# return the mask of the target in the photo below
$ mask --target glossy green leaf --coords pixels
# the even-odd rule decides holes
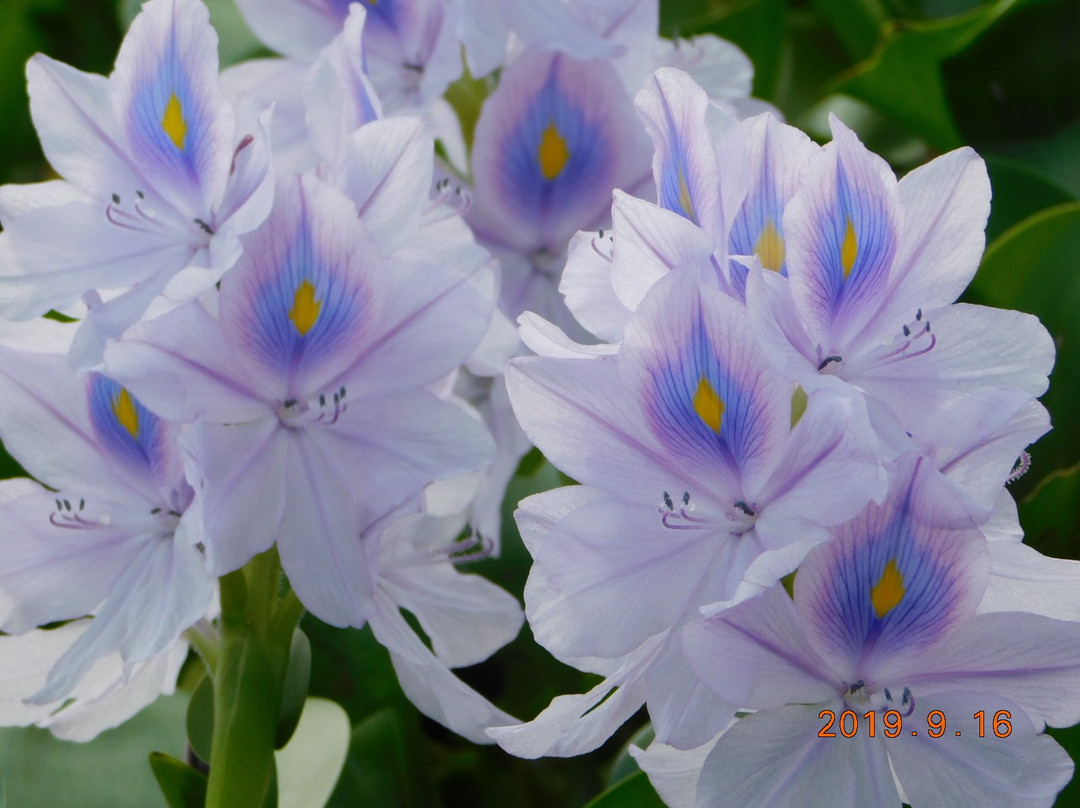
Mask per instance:
[[[282,704],[275,739],[275,748],[281,749],[289,742],[301,718],[301,714],[308,695],[311,671],[311,648],[309,640],[301,629],[297,628],[293,634],[289,660],[283,691]]]
[[[149,757],[151,769],[169,808],[201,808],[205,805],[207,788],[207,776],[177,759],[161,752],[152,752]]]
[[[1006,157],[992,155],[985,157],[993,193],[993,202],[987,230],[987,242],[991,243],[1006,231],[1030,216],[1051,207],[1077,200],[1074,196],[1054,182],[1050,177],[1018,160]]]
[[[1018,9],[1037,0],[998,0],[991,4],[954,17],[926,22],[889,21],[885,27],[884,36],[874,53],[839,84],[837,89],[869,103],[924,137],[940,150],[951,149],[964,144],[948,104],[941,67],[943,60],[961,52],[992,25]]]
[[[880,0],[812,0],[813,6],[834,30],[850,55],[855,59],[863,59],[870,56],[882,34],[888,15],[885,8]]]
[[[211,758],[212,741],[214,718],[214,697],[212,680],[208,676],[203,678],[194,691],[188,706],[186,718],[186,729],[189,744],[196,755],[203,761],[208,763]]]
[[[1043,478],[1036,489],[1019,504],[1021,523],[1025,531],[1025,542],[1047,555],[1058,557],[1077,557],[1077,552],[1080,547],[1080,468],[1055,471]]]
[[[644,772],[639,772],[621,781],[598,796],[587,804],[586,808],[664,808],[664,804],[649,782]]]
[[[1016,309],[1037,315],[1053,336],[1058,348],[1056,364],[1051,376],[1050,389],[1042,400],[1051,413],[1055,429],[1032,447],[1033,470],[1014,487],[1021,498],[1045,475],[1053,470],[1073,467],[1080,459],[1080,420],[1075,416],[1080,410],[1080,229],[1080,203],[1071,203],[1051,208],[1027,219],[998,238],[988,249],[970,291],[972,300],[994,306]]]

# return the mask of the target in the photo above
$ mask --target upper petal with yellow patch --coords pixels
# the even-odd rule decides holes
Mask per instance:
[[[597,226],[607,218],[613,188],[630,186],[647,174],[647,145],[640,124],[635,120],[632,105],[613,68],[604,61],[578,62],[564,55],[526,53],[504,71],[498,88],[486,101],[477,125],[473,153],[476,192],[475,207],[469,217],[483,240],[528,251],[544,248],[562,250],[575,231]]]
[[[171,444],[176,436],[168,424],[146,408],[125,388],[110,379],[95,373],[90,376],[87,395],[91,423],[98,440],[109,456],[125,465],[137,474],[146,474],[165,482],[175,463],[175,450]]]
[[[244,240],[245,252],[236,267],[223,279],[221,294],[222,323],[227,339],[250,359],[256,372],[271,377],[283,398],[317,392],[309,386],[356,360],[355,342],[363,332],[372,294],[364,279],[378,259],[349,199],[312,178],[282,182],[277,189],[274,209],[266,223]]]
[[[116,69],[112,78],[114,110],[127,139],[130,157],[152,188],[183,217],[206,220],[224,193],[235,145],[235,116],[218,84],[217,42],[204,5],[194,0],[152,0],[134,21],[118,55]],[[122,198],[147,188],[115,188]]]
[[[827,352],[844,349],[846,338],[854,335],[880,311],[897,250],[900,218],[896,179],[886,163],[863,146],[852,131],[833,118],[834,141],[811,158],[801,176],[799,188],[785,210],[782,224],[786,249],[786,265],[793,294],[812,331]]]
[[[796,577],[795,600],[818,648],[845,675],[866,678],[888,671],[891,661],[913,656],[944,637],[962,620],[972,616],[988,580],[989,561],[980,531],[950,517],[935,506],[936,497],[943,494],[941,481],[927,464],[908,454],[894,468],[889,496],[882,506],[870,504],[858,517],[833,531],[835,539],[811,553]]]

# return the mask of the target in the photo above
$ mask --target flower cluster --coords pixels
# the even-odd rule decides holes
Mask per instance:
[[[0,434],[6,448],[36,480],[5,481],[0,488],[0,542],[8,560],[0,579],[0,644],[23,663],[9,676],[10,723],[46,723],[66,737],[91,737],[172,688],[191,641],[212,669],[220,636],[218,583],[271,550],[289,582],[280,609],[296,616],[295,602],[333,626],[370,626],[389,650],[405,691],[423,711],[476,741],[489,742],[484,729],[513,720],[455,678],[449,669],[480,662],[516,635],[524,617],[513,596],[457,566],[498,551],[502,490],[529,444],[512,417],[501,372],[510,356],[523,350],[510,321],[535,299],[555,300],[555,269],[576,230],[603,222],[612,190],[648,181],[648,142],[628,96],[656,64],[683,64],[709,82],[720,99],[748,94],[751,66],[736,48],[712,36],[677,44],[658,38],[658,4],[423,2],[240,2],[251,29],[281,55],[219,70],[216,35],[200,0],[150,0],[130,26],[110,77],[92,76],[38,54],[27,67],[33,119],[56,181],[0,187]],[[471,167],[456,111],[441,96],[466,72],[494,93],[479,112]],[[506,255],[500,267],[484,245],[544,255],[534,279],[522,279]],[[428,643],[408,625],[402,609],[416,617]]]
[[[657,0],[237,0],[250,29],[279,55],[218,70],[217,39],[201,0],[149,0],[131,26],[109,77],[86,74],[39,54],[27,66],[33,121],[58,180],[0,187],[0,440],[33,478],[0,482],[0,648],[18,662],[3,679],[0,722],[47,725],[62,737],[88,739],[171,689],[191,644],[205,661],[217,709],[208,806],[264,795],[274,767],[227,756],[244,716],[244,665],[265,661],[271,696],[253,709],[278,711],[295,625],[304,609],[332,626],[370,626],[418,709],[463,735],[528,758],[593,750],[646,704],[656,741],[633,753],[669,805],[868,805],[1049,806],[1073,770],[1067,755],[1041,730],[1080,721],[1080,570],[1025,547],[1008,483],[1027,468],[1025,449],[1050,428],[1042,404],[1055,345],[1034,316],[955,302],[979,266],[991,193],[983,162],[968,148],[944,155],[900,180],[837,119],[831,143],[820,147],[749,96],[752,67],[739,49],[711,35],[677,43],[659,38]],[[536,719],[520,724],[451,672],[482,661],[516,636],[526,615],[537,640],[560,660],[602,678],[588,693],[559,696]],[[497,552],[503,491],[530,442],[577,483],[523,500],[516,521],[533,561],[522,610],[513,596],[459,566]],[[250,767],[255,785],[221,783]]]
[[[683,71],[657,70],[635,100],[653,142],[656,204],[616,191],[611,229],[575,240],[561,286],[578,323],[604,342],[586,344],[532,313],[521,318],[524,341],[540,356],[513,360],[507,372],[511,403],[527,434],[556,466],[582,484],[535,495],[520,504],[517,520],[535,562],[526,589],[526,614],[538,641],[564,662],[605,677],[589,693],[557,697],[534,721],[490,730],[501,746],[520,756],[575,755],[594,749],[645,703],[657,740],[634,756],[672,806],[837,804],[841,805],[1050,805],[1073,771],[1070,759],[1041,729],[1080,720],[1080,632],[1077,564],[1049,559],[1022,545],[1014,502],[1004,487],[1026,464],[1024,449],[1050,427],[1038,397],[1046,388],[1055,349],[1044,327],[1032,316],[954,302],[978,267],[991,191],[982,161],[968,148],[945,155],[899,180],[835,118],[832,142],[822,148],[767,113],[738,122]],[[985,733],[986,716],[1012,716],[1008,737]],[[882,719],[910,721],[903,738],[883,733]],[[821,718],[847,715],[841,735]]]

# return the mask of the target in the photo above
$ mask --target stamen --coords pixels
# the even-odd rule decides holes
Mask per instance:
[[[614,239],[613,235],[608,235],[606,239],[607,244],[605,246],[605,232],[602,227],[598,232],[598,236],[593,238],[591,242],[592,249],[602,258],[610,263],[613,262]]]
[[[1031,468],[1031,457],[1028,452],[1022,451],[1006,480],[1006,484],[1013,483],[1025,474]]]

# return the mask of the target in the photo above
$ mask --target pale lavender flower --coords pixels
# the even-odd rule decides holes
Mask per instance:
[[[268,172],[269,148],[263,127],[253,113],[240,117],[218,88],[216,38],[205,7],[197,0],[151,0],[131,25],[110,78],[83,73],[39,54],[28,65],[31,112],[47,159],[65,181],[26,186],[6,186],[0,193],[0,209],[10,261],[0,277],[0,310],[6,316],[25,320],[53,308],[64,309],[82,299],[91,309],[73,350],[73,362],[84,367],[99,362],[104,341],[137,320],[162,291],[175,300],[189,299],[212,285],[240,254],[237,235],[253,229],[266,217],[271,203],[272,179]],[[182,281],[173,277],[189,266],[205,270]]]
[[[215,581],[205,572],[197,516],[189,509],[194,493],[186,481],[176,438],[178,427],[149,411],[124,387],[97,373],[77,380],[62,352],[36,353],[2,347],[0,357],[0,435],[11,454],[47,488],[20,480],[5,481],[6,501],[0,507],[0,542],[7,562],[0,576],[0,626],[6,633],[21,634],[48,623],[94,615],[88,626],[55,662],[42,689],[32,696],[36,703],[51,703],[71,692],[99,658],[118,652],[127,671],[175,647],[182,632],[203,617],[210,607]]]
[[[414,497],[431,481],[480,467],[491,457],[491,438],[477,420],[423,388],[451,372],[473,349],[487,329],[492,305],[486,255],[474,247],[450,248],[437,255],[402,255],[387,262],[357,216],[354,202],[315,178],[307,175],[280,184],[271,218],[245,240],[243,258],[221,281],[218,318],[197,302],[135,327],[106,352],[110,370],[163,412],[193,424],[183,436],[203,513],[208,564],[215,575],[241,567],[249,558],[277,543],[285,571],[302,602],[321,619],[336,625],[362,625],[373,609],[375,567],[359,537],[362,529]]]
[[[871,457],[860,449],[847,402],[840,398],[811,396],[804,414],[793,417],[792,388],[771,366],[753,340],[742,305],[683,271],[660,280],[639,306],[617,355],[587,359],[529,358],[514,361],[506,373],[512,402],[526,432],[553,464],[585,485],[539,495],[523,502],[518,521],[535,562],[526,592],[527,614],[537,640],[561,659],[608,677],[589,694],[560,697],[532,723],[492,731],[499,743],[519,756],[570,755],[594,748],[646,700],[659,738],[684,748],[704,742],[731,716],[693,678],[678,646],[678,628],[706,604],[734,601],[756,594],[795,568],[811,547],[829,537],[825,527],[851,517],[884,486]]]
[[[989,568],[985,542],[966,515],[912,455],[902,457],[889,500],[833,531],[837,539],[812,551],[797,573],[792,600],[781,586],[684,629],[684,648],[696,673],[717,694],[752,711],[724,733],[704,761],[693,804],[877,806],[1049,806],[1072,774],[1072,761],[1051,737],[1040,734],[1045,725],[1068,726],[1080,718],[1080,625],[1026,613],[975,614],[986,587]],[[847,710],[846,723],[826,727],[830,711],[838,719]]]

